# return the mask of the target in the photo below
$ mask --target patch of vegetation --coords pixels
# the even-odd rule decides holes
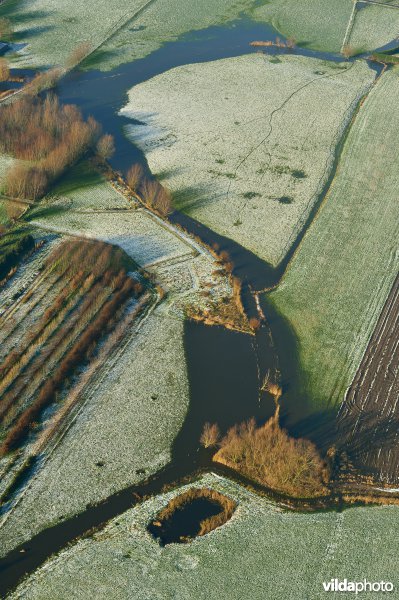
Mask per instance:
[[[49,187],[50,183],[57,179],[66,169],[80,158],[98,139],[101,127],[90,117],[86,122],[77,107],[72,105],[61,105],[55,95],[47,95],[44,99],[33,97],[25,97],[2,108],[0,122],[0,152],[28,162],[18,163],[11,167],[6,176],[4,184],[6,194],[11,197],[32,200],[42,197]]]
[[[321,458],[314,444],[304,439],[295,439],[288,436],[287,432],[280,427],[276,417],[272,417],[263,427],[256,427],[254,419],[231,428],[220,443],[220,449],[212,459],[234,469],[257,482],[295,497],[310,497],[328,494],[327,484],[329,480],[329,473],[326,464]]]
[[[281,204],[285,204],[288,205],[293,203],[294,202],[294,198],[290,196],[285,195],[275,199]]]
[[[5,454],[21,445],[39,417],[44,408],[56,401],[60,392],[70,381],[76,370],[92,356],[99,342],[111,331],[121,315],[121,310],[129,298],[138,298],[143,292],[143,285],[126,274],[128,269],[135,268],[135,264],[120,248],[99,242],[81,241],[70,241],[59,245],[49,256],[43,266],[42,286],[44,290],[38,300],[32,299],[33,307],[45,297],[46,286],[53,287],[58,281],[53,301],[46,308],[42,307],[38,318],[25,334],[17,349],[7,354],[0,366],[0,392],[3,396],[0,411],[0,420],[4,437],[0,450],[0,454]],[[31,298],[27,294],[26,301]]]
[[[392,109],[399,95],[399,79],[395,69],[386,72],[377,83],[362,106],[350,131],[341,156],[339,169],[328,196],[317,217],[305,236],[284,277],[283,284],[268,295],[275,308],[290,324],[298,341],[301,380],[295,393],[308,400],[308,411],[337,410],[357,370],[398,271],[397,247],[399,215],[397,196],[399,181],[397,163],[399,124],[395,113]]]
[[[307,177],[307,174],[304,172],[306,171],[300,170],[295,169],[291,171],[292,176],[297,179],[302,179]]]
[[[242,194],[245,199],[252,199],[256,197],[261,197],[261,194],[257,192],[246,192]]]
[[[5,279],[12,269],[16,267],[21,260],[27,253],[33,249],[35,245],[34,239],[29,233],[20,233],[16,234],[10,233],[0,237],[0,280]]]

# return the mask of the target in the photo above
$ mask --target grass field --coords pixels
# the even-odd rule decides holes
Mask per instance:
[[[268,2],[261,2],[259,7],[253,13],[254,17],[259,20],[269,22],[279,31],[286,36],[295,38],[299,45],[309,47],[313,49],[339,53],[353,6],[352,0],[303,0],[272,0]]]
[[[229,0],[186,0],[183,12],[179,0],[131,0],[127,6],[125,0],[112,0],[111,5],[104,0],[65,0],[60,4],[50,0],[8,0],[0,8],[0,16],[10,17],[16,30],[15,41],[19,44],[28,44],[19,54],[16,62],[23,66],[44,66],[64,63],[76,46],[84,41],[89,41],[93,48],[99,48],[86,64],[87,68],[113,69],[121,64],[145,57],[162,46],[164,42],[172,41],[189,32],[202,30],[215,25],[230,25],[240,17],[251,18],[259,22],[272,24],[281,34],[295,38],[299,45],[318,50],[338,53],[341,48],[353,6],[352,0],[301,0],[238,0],[233,3]],[[371,51],[396,37],[397,17],[394,10],[376,6],[359,11],[358,22],[351,44]]]
[[[361,359],[398,270],[398,256],[399,208],[397,197],[399,178],[397,164],[399,125],[394,108],[399,92],[398,70],[392,70],[383,75],[362,107],[346,141],[337,175],[328,197],[293,260],[281,284],[269,297],[276,308],[291,324],[298,339],[304,389],[296,392],[306,394],[319,409],[328,406],[337,408],[360,363]]]
[[[132,210],[132,204],[120,194],[116,192],[112,186],[107,183],[105,177],[101,174],[91,165],[89,161],[82,161],[70,170],[52,190],[51,195],[52,197],[48,199],[48,205],[54,205],[54,199],[58,206],[64,206],[69,209],[81,211],[112,210]]]
[[[128,335],[128,344],[118,353],[117,360],[108,362],[84,395],[85,407],[74,424],[34,479],[22,501],[9,513],[6,521],[0,529],[1,548],[3,553],[59,520],[83,510],[89,502],[98,502],[112,493],[137,482],[159,469],[170,460],[170,447],[184,420],[188,403],[188,383],[183,345],[183,320],[155,313],[148,318],[138,335],[133,331]]]
[[[131,211],[100,211],[87,214],[79,210],[74,210],[62,198],[59,207],[50,197],[47,208],[42,202],[38,208],[31,212],[29,217],[32,224],[53,230],[58,232],[98,239],[119,245],[123,249],[142,266],[147,266],[158,261],[188,255],[192,252],[191,248],[156,222],[146,213],[139,209]],[[93,196],[84,186],[73,191],[73,206],[82,206],[88,202],[92,206],[97,202],[98,189]],[[116,198],[117,202],[120,195],[106,182],[99,196]]]
[[[96,61],[90,61],[90,65],[108,69],[147,55],[157,49],[166,41],[175,39],[180,35],[190,31],[202,29],[238,18],[240,14],[254,7],[256,0],[239,0],[232,5],[231,0],[220,0],[216,3],[211,0],[186,0],[183,12],[179,0],[131,0],[127,5],[125,0],[112,0],[111,4],[103,0],[67,0],[60,4],[50,0],[9,0],[0,10],[0,16],[10,16],[17,31],[16,41],[29,44],[19,59],[20,65],[34,65],[63,64],[71,52],[80,42],[89,40],[95,48],[105,40],[109,41],[97,51]]]
[[[120,112],[145,124],[126,126],[127,134],[145,153],[151,169],[174,194],[175,205],[220,234],[230,237],[275,266],[282,260],[305,221],[328,177],[334,158],[335,147],[359,99],[374,81],[374,74],[364,62],[338,64],[304,57],[286,56],[270,59],[263,55],[253,54],[240,57],[175,68],[131,89],[128,105]]]
[[[369,50],[382,47],[390,42],[399,36],[399,3],[396,9],[388,7],[371,4],[357,11],[350,37],[348,43],[356,52]]]
[[[326,597],[322,583],[334,577],[351,580],[392,581],[396,588],[398,584],[395,550],[398,544],[392,522],[399,517],[398,507],[353,508],[340,513],[330,512],[307,514],[284,512],[264,498],[259,498],[235,484],[209,474],[194,484],[208,486],[238,501],[238,508],[227,524],[188,544],[174,544],[161,548],[146,530],[147,524],[171,498],[181,492],[182,488],[156,497],[112,520],[103,531],[77,543],[49,561],[17,589],[10,599],[49,600],[85,599],[94,595],[110,598],[144,600],[188,599],[203,600],[240,600],[247,598],[253,600],[300,600],[304,599],[321,600]],[[359,593],[356,598],[364,600],[371,595]],[[332,598],[343,597],[342,593],[329,593]]]

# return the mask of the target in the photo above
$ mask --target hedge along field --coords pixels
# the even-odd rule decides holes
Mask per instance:
[[[375,75],[365,62],[333,63],[305,57],[285,56],[269,58],[261,53],[175,68],[131,89],[129,93],[129,103],[122,109],[121,114],[144,123],[127,125],[126,133],[145,153],[151,169],[173,193],[175,206],[219,233],[233,239],[275,266],[282,260],[303,225],[329,174],[334,158],[336,145],[359,99],[371,86]]]
[[[399,507],[356,507],[341,512],[327,511],[312,514],[285,512],[264,498],[260,498],[228,480],[209,474],[194,483],[195,487],[204,486],[221,493],[238,502],[237,510],[225,525],[187,544],[171,544],[162,549],[146,530],[147,525],[172,498],[193,486],[185,486],[151,499],[110,521],[103,530],[86,539],[81,540],[49,560],[9,595],[10,600],[68,600],[72,597],[77,600],[93,597],[144,600],[188,599],[203,600],[266,600],[323,600],[327,597],[338,598],[344,594],[326,594],[322,585],[333,577],[361,582],[365,577],[370,581],[392,581],[396,589],[398,584],[397,569],[397,534],[392,524],[399,514]],[[358,593],[358,600],[366,600],[372,595]]]
[[[299,342],[299,357],[303,375],[303,389],[297,393],[305,393],[317,408],[322,409],[327,406],[337,409],[357,369],[397,273],[399,264],[398,242],[399,220],[397,159],[399,147],[399,124],[395,110],[399,89],[399,70],[392,70],[385,73],[371,92],[361,109],[345,143],[338,172],[329,194],[316,219],[308,231],[281,284],[268,297],[275,307],[291,323]]]
[[[399,4],[395,3],[396,8],[374,5],[366,5],[361,10],[357,10],[352,30],[348,42],[349,46],[357,52],[382,47],[398,37],[399,31]]]

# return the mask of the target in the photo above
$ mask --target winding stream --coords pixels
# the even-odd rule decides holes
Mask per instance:
[[[299,374],[297,343],[293,332],[283,318],[274,312],[265,298],[260,303],[269,321],[254,337],[217,327],[210,327],[190,322],[185,324],[185,344],[190,386],[190,407],[183,426],[173,445],[171,463],[144,483],[127,488],[76,516],[41,532],[0,560],[0,595],[15,587],[22,576],[33,571],[51,555],[73,540],[130,508],[143,497],[160,493],[165,486],[189,478],[210,467],[210,454],[197,446],[204,421],[217,421],[223,432],[232,425],[253,416],[260,422],[270,417],[274,410],[274,403],[268,394],[259,395],[260,381],[268,369],[280,367],[284,390],[295,387]],[[257,51],[248,44],[255,39],[274,40],[278,34],[271,26],[259,24],[243,19],[227,27],[212,27],[206,30],[185,35],[176,41],[167,43],[147,57],[119,67],[110,72],[92,71],[71,73],[58,85],[61,102],[78,104],[85,116],[92,114],[115,139],[116,153],[110,161],[114,169],[123,173],[135,162],[141,162],[149,172],[145,157],[123,134],[123,127],[129,120],[117,115],[127,100],[127,92],[132,87],[172,68],[189,63],[210,61]],[[199,236],[207,245],[215,242],[228,251],[235,266],[234,273],[244,284],[247,314],[257,313],[252,293],[276,286],[313,219],[333,179],[344,140],[344,135],[336,151],[335,162],[328,179],[304,227],[283,262],[275,269],[235,242],[218,235],[189,217],[179,213],[172,214],[171,221]],[[334,431],[334,415],[312,415],[311,419],[301,419],[306,412],[304,404],[286,403],[283,407],[283,417],[291,433],[319,439]],[[340,62],[343,57],[297,48],[295,54]],[[279,54],[290,50],[268,48],[268,53]],[[212,465],[213,470],[224,471]],[[269,326],[274,342],[269,334]]]

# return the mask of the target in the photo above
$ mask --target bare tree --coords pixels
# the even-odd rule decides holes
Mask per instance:
[[[218,441],[220,437],[220,431],[218,425],[215,423],[211,425],[208,421],[204,426],[203,431],[201,435],[200,440],[201,445],[206,448],[216,446]]]
[[[9,79],[10,73],[8,62],[6,59],[0,58],[0,81],[6,81]]]
[[[126,177],[128,185],[133,191],[137,192],[144,178],[144,170],[142,166],[138,163],[131,166],[127,173]]]
[[[110,134],[106,134],[101,136],[97,144],[97,148],[96,148],[98,156],[104,160],[110,159],[113,155],[115,151],[114,137]]]

